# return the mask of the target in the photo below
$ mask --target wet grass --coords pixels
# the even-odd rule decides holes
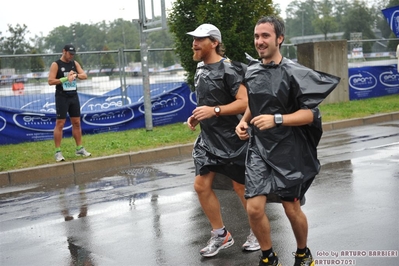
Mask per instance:
[[[379,114],[388,113],[392,112],[399,111],[399,95],[393,95],[389,96],[359,100],[352,101],[340,103],[320,105],[320,109],[322,114],[323,122],[330,122],[348,119],[364,117]]]
[[[193,143],[199,132],[199,127],[195,132],[190,131],[183,122],[164,126],[154,127],[152,131],[148,131],[145,129],[136,129],[119,132],[110,132],[83,136],[84,145],[93,157],[99,157],[139,151],[168,146]],[[0,172],[54,163],[54,145],[52,140],[47,141],[33,142],[0,146]],[[390,96],[332,104],[327,104],[319,106],[323,117],[323,122],[329,122],[361,117],[392,112],[399,111],[399,95]],[[75,156],[74,152],[75,146],[73,138],[64,138],[62,144],[62,152],[67,161],[78,160],[84,159]]]

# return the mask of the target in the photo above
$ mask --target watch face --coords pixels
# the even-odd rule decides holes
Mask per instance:
[[[214,109],[215,115],[218,117],[220,114],[221,110],[219,106],[216,106]]]
[[[283,115],[277,114],[274,116],[275,123],[278,125],[282,124],[283,121],[282,116]]]

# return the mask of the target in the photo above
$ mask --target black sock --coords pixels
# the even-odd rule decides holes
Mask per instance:
[[[262,257],[263,259],[271,257],[269,258],[272,258],[274,257],[273,249],[271,248],[268,250],[262,250]]]
[[[296,254],[302,254],[306,253],[307,249],[306,245],[305,248],[302,249],[298,248],[297,249]]]

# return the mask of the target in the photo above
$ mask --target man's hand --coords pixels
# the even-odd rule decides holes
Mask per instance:
[[[71,82],[75,80],[76,76],[75,72],[71,70],[68,74],[68,81]]]
[[[199,106],[201,107],[197,107],[193,110],[192,115],[196,120],[200,121],[205,119],[210,118],[213,116],[215,116],[214,107],[206,106]]]
[[[264,130],[272,128],[276,126],[274,119],[274,115],[263,114],[265,115],[260,115],[253,118],[250,122],[252,124],[258,128],[260,130]]]
[[[199,122],[198,120],[193,117],[195,116],[190,116],[187,120],[187,124],[190,130],[195,131],[196,124],[197,126]]]
[[[249,135],[247,131],[248,127],[248,123],[243,121],[240,121],[240,122],[237,126],[235,130],[236,133],[241,140],[247,140],[249,137]]]

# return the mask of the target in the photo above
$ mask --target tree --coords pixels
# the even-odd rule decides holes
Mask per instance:
[[[68,27],[64,26],[59,26],[55,28],[48,34],[48,35],[45,40],[45,44],[48,49],[53,53],[61,53],[64,46],[69,43],[74,44],[73,39],[72,31],[73,30]]]
[[[293,37],[300,36],[313,35],[321,32],[317,30],[312,23],[317,17],[316,9],[316,1],[312,0],[301,1],[299,0],[293,0],[287,7],[286,11],[287,17],[285,21],[286,31],[286,39]]]
[[[173,4],[171,12],[169,14],[168,22],[169,28],[174,38],[176,54],[180,57],[181,63],[187,73],[187,82],[193,88],[193,81],[197,63],[192,60],[192,37],[185,33],[193,30],[202,23],[209,23],[213,24],[219,28],[222,34],[222,39],[227,52],[226,55],[233,60],[237,61],[246,62],[245,52],[254,55],[256,54],[253,43],[253,30],[257,21],[261,16],[274,14],[275,12],[271,0],[255,0],[251,1],[245,0],[238,0],[234,1],[224,0],[215,1],[199,0],[176,0]]]
[[[345,39],[350,40],[351,33],[355,33],[360,32],[362,33],[362,39],[375,39],[375,35],[372,29],[373,22],[370,23],[370,18],[372,18],[371,10],[367,6],[365,2],[355,0],[349,7],[345,13],[344,26],[345,29],[344,36]],[[363,52],[370,52],[373,44],[370,42],[363,42]]]
[[[152,49],[161,48],[170,48],[174,45],[173,41],[173,37],[169,31],[161,30],[153,31],[148,33],[146,40],[148,47]],[[169,51],[149,51],[149,63],[156,66],[169,66],[174,64],[174,60],[169,52],[169,55],[166,55]],[[169,62],[165,63],[165,61],[166,60]]]
[[[332,16],[333,8],[333,4],[330,0],[325,0],[316,4],[317,8],[317,12],[316,10],[318,16],[312,21],[312,25],[319,31],[321,31],[324,35],[325,40],[327,40],[327,34],[335,32],[338,27],[334,17]]]
[[[167,67],[175,64],[175,59],[172,52],[168,51],[165,51],[162,58],[163,63],[163,67]]]
[[[61,53],[63,48],[67,44],[73,44],[77,50],[77,54],[75,56],[75,60],[79,62],[83,67],[83,65],[88,66],[95,64],[97,67],[100,66],[100,60],[98,55],[92,54],[84,55],[80,55],[79,52],[92,51],[101,51],[105,44],[106,36],[106,31],[102,29],[100,23],[93,25],[83,24],[79,23],[75,23],[68,26],[61,26],[57,27],[49,33],[46,39],[46,46],[54,53]]]
[[[4,54],[12,55],[19,54],[23,54],[28,52],[31,48],[31,47],[26,39],[26,35],[29,34],[29,30],[28,32],[27,27],[24,23],[22,26],[18,23],[14,28],[12,25],[8,24],[8,32],[10,33],[10,37],[5,37],[2,42],[2,49]]]
[[[45,69],[45,64],[42,58],[38,56],[35,56],[30,58],[30,63],[31,71],[34,72],[43,72]],[[37,53],[36,49],[32,49],[30,53],[33,54],[37,54]]]
[[[334,0],[333,2],[334,8],[332,16],[333,16],[338,26],[337,31],[339,32],[343,32],[344,30],[344,15],[350,4],[349,5],[348,0]]]
[[[139,45],[139,39],[140,41],[138,26],[130,21],[126,21],[122,19],[118,19],[110,22],[109,26],[102,28],[106,28],[107,35],[106,36],[106,42],[111,50],[116,50],[120,48],[127,49],[136,49]]]
[[[22,25],[18,24],[14,27],[8,23],[8,31],[11,35],[8,37],[3,37],[2,44],[1,42],[2,53],[8,55],[24,54],[28,53],[31,49],[30,45],[25,36],[29,33],[25,24]],[[2,65],[2,67],[13,68],[20,71],[24,70],[29,68],[29,61],[25,58],[19,57],[12,60],[7,60],[8,65]]]
[[[107,72],[107,75],[112,75],[112,69],[116,67],[116,65],[115,61],[113,57],[110,53],[104,53],[106,54],[102,54],[101,59],[101,68],[104,69],[108,69],[111,71]],[[106,46],[104,46],[103,49],[103,51],[109,51],[110,49]]]

